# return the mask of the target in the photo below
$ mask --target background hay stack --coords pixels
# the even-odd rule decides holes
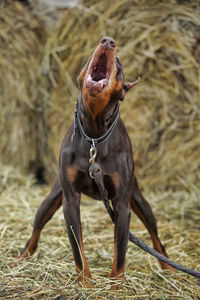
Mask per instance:
[[[45,162],[45,153],[48,153],[47,138],[47,124],[48,92],[48,80],[41,74],[41,64],[43,57],[44,47],[46,39],[46,35],[44,27],[40,20],[32,16],[30,7],[22,5],[18,2],[13,1],[9,4],[1,5],[0,16],[0,79],[0,132],[1,136],[0,151],[2,161],[25,169],[31,168],[32,171],[38,170],[38,166],[43,166],[48,167],[48,163]]]
[[[199,69],[200,63],[200,34],[199,1],[174,1],[162,2],[157,0],[153,1],[131,1],[125,0],[103,1],[85,0],[83,4],[68,10],[55,32],[50,31],[47,42],[44,25],[40,18],[33,17],[32,10],[28,7],[14,1],[2,9],[0,13],[0,37],[1,49],[0,56],[1,80],[0,105],[0,128],[1,138],[0,151],[3,161],[27,169],[31,166],[33,171],[38,171],[40,166],[44,167],[48,180],[53,177],[57,169],[57,159],[62,138],[73,119],[74,104],[78,94],[76,79],[80,71],[102,36],[108,35],[116,39],[118,55],[123,64],[127,80],[135,80],[139,74],[143,75],[141,83],[130,92],[121,107],[121,115],[127,126],[133,145],[136,164],[136,170],[144,187],[165,189],[169,187],[179,189],[186,186],[189,188],[199,181],[198,175],[200,167],[199,163],[200,141],[200,85],[199,81],[200,75]]]
[[[58,88],[53,89],[51,99],[54,107],[61,108],[62,112],[56,123],[52,121],[56,144],[60,141],[67,127],[73,118],[74,102],[77,96],[76,79],[81,69],[102,36],[107,35],[112,36],[117,42],[118,54],[124,67],[127,80],[135,80],[139,74],[143,74],[143,80],[127,97],[121,107],[121,114],[128,128],[134,148],[136,163],[136,169],[142,179],[143,185],[147,183],[150,188],[156,187],[167,188],[178,188],[198,182],[200,143],[199,127],[200,113],[200,86],[199,79],[200,47],[199,40],[200,26],[199,9],[200,1],[183,2],[175,1],[130,1],[126,0],[102,1],[88,0],[81,6],[69,10],[61,23],[60,27],[50,41],[52,62],[57,71],[55,78]]]

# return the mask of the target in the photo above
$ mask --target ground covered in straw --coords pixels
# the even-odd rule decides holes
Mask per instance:
[[[49,186],[36,186],[32,177],[24,175],[18,170],[11,167],[1,166],[0,206],[1,210],[0,231],[0,299],[69,299],[77,294],[80,299],[96,299],[96,295],[108,299],[199,299],[200,292],[199,281],[178,271],[173,274],[166,274],[161,270],[157,261],[132,244],[128,245],[125,280],[119,292],[110,291],[108,277],[111,267],[113,252],[113,227],[105,210],[102,203],[83,197],[81,208],[83,229],[86,254],[93,274],[94,288],[90,291],[81,288],[76,281],[76,277],[72,253],[66,233],[63,215],[61,208],[43,231],[37,252],[33,257],[14,268],[9,267],[22,249],[32,230],[33,216],[37,208],[49,190]],[[190,191],[157,193],[145,192],[146,196],[149,200],[157,217],[160,235],[162,240],[167,246],[167,250],[170,257],[177,262],[200,271],[199,259],[200,255],[199,214],[200,209],[199,202],[200,190],[191,185]],[[138,219],[133,214],[131,225],[131,231],[151,245],[148,234]]]

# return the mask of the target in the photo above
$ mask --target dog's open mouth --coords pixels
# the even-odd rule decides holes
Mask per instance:
[[[91,74],[91,78],[92,80],[97,82],[105,79],[106,78],[107,68],[107,59],[105,54],[104,54],[100,56],[99,59],[93,69]]]
[[[96,59],[94,58],[87,75],[86,78],[86,88],[87,88],[92,92],[101,92],[108,82],[110,73],[108,69],[108,59],[105,53],[103,53]]]

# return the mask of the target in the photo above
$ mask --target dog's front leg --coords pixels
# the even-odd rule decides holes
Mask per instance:
[[[112,270],[110,275],[112,288],[115,289],[119,289],[119,286],[121,281],[124,277],[125,258],[129,234],[130,216],[130,206],[127,199],[127,201],[125,201],[121,200],[123,199],[116,199],[112,201],[115,217],[114,238],[114,258],[112,266]]]
[[[82,231],[80,217],[80,194],[78,194],[74,192],[75,193],[64,193],[63,206],[64,214],[66,222],[67,230],[72,249],[74,257],[75,262],[76,270],[78,274],[78,279],[84,286],[89,288],[92,287],[91,274],[87,260],[84,253],[84,249],[82,237]]]
[[[21,254],[18,258],[17,261],[12,264],[12,266],[14,266],[19,262],[24,259],[30,257],[36,250],[41,232],[43,228],[46,224],[52,217],[57,210],[58,210],[62,203],[62,192],[59,175],[57,176],[52,189],[50,193],[41,204],[36,213],[34,222],[33,231],[31,237],[27,242]]]

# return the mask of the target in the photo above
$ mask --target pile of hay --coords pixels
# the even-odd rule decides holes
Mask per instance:
[[[30,168],[34,171],[41,172],[40,165],[48,169],[50,157],[48,157],[48,161],[45,160],[48,153],[48,130],[47,121],[49,96],[48,87],[48,79],[42,73],[43,70],[41,66],[43,58],[46,39],[46,32],[44,27],[40,20],[32,15],[30,7],[14,1],[3,6],[0,12],[0,71],[0,133],[1,137],[0,150],[0,154],[4,163],[8,163],[26,169]]]
[[[52,105],[57,112],[50,120],[54,136],[53,143],[57,145],[61,140],[69,124],[73,118],[73,110],[78,91],[76,85],[76,78],[87,59],[97,45],[101,37],[107,35],[111,36],[117,41],[117,51],[123,65],[127,81],[135,80],[139,74],[143,75],[142,81],[127,97],[121,107],[121,115],[127,125],[131,138],[135,155],[136,167],[137,172],[142,180],[144,188],[147,184],[151,188],[170,188],[180,189],[191,186],[199,181],[198,174],[200,167],[199,159],[200,147],[200,89],[199,82],[200,44],[199,40],[200,34],[199,1],[173,1],[163,2],[156,0],[150,2],[146,0],[141,1],[115,0],[111,2],[107,1],[86,0],[83,4],[68,11],[55,35],[49,40],[49,55],[52,65],[52,79],[54,86],[51,96]]]

